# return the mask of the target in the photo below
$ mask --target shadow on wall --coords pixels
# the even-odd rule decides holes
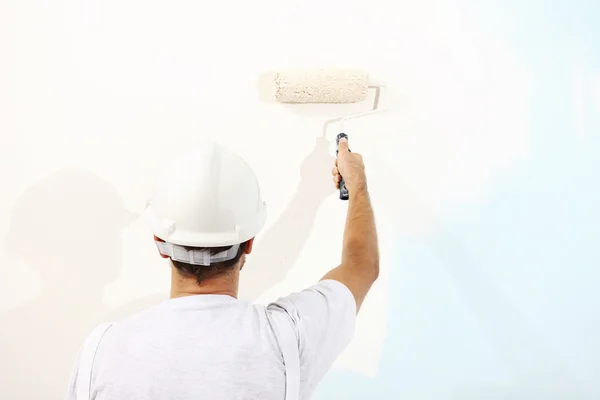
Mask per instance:
[[[105,286],[118,278],[122,265],[122,248],[121,231],[136,217],[127,211],[116,189],[99,177],[84,169],[66,169],[55,173],[29,189],[20,197],[13,212],[6,247],[7,253],[23,259],[41,275],[41,290],[37,298],[0,316],[0,375],[0,397],[10,399],[40,399],[51,400],[63,398],[66,392],[69,374],[83,340],[98,323],[117,320],[167,299],[168,293],[153,295],[136,300],[116,310],[109,309],[102,301]],[[335,160],[328,153],[328,141],[318,138],[313,150],[304,160],[301,167],[301,181],[293,198],[286,210],[255,246],[255,250],[248,260],[242,274],[240,298],[253,301],[265,291],[283,279],[294,264],[310,233],[319,207],[323,200],[335,191],[329,174]],[[149,232],[147,240],[153,240]],[[253,279],[243,278],[246,274]]]
[[[41,290],[38,297],[0,316],[0,351],[2,355],[0,389],[1,397],[8,399],[49,399],[62,398],[66,392],[65,371],[69,371],[74,361],[78,348],[93,326],[106,317],[108,309],[102,302],[104,287],[118,277],[121,267],[122,252],[121,231],[136,217],[127,211],[117,191],[107,182],[87,170],[79,169],[66,169],[55,173],[29,189],[20,197],[13,212],[9,232],[5,242],[7,253],[23,259],[40,274]]]
[[[265,291],[282,280],[292,268],[307,240],[313,227],[318,209],[323,201],[336,190],[331,178],[331,171],[336,160],[329,154],[329,142],[323,138],[316,138],[314,148],[303,160],[300,171],[301,180],[291,201],[279,218],[257,243],[253,254],[249,256],[244,271],[253,279],[247,279],[242,271],[240,290],[240,298],[246,300],[253,301]]]

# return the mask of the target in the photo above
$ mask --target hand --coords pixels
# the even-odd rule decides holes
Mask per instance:
[[[335,159],[329,154],[329,142],[323,138],[317,138],[312,152],[306,156],[301,165],[301,172],[302,183],[301,187],[304,188],[311,193],[311,196],[315,196],[320,199],[325,198],[334,192],[334,189],[329,181],[325,172]]]
[[[343,177],[349,193],[366,188],[366,180],[365,169],[362,157],[360,154],[349,151],[347,139],[345,138],[340,138],[338,145],[338,158],[336,159],[335,166],[332,171],[333,180],[339,190],[341,178]]]

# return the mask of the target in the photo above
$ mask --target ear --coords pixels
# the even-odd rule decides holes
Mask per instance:
[[[246,246],[245,252],[244,253],[249,255],[251,252],[253,247],[254,239],[256,238],[251,238],[253,239],[248,240]]]
[[[157,241],[161,242],[165,242],[165,241],[161,239],[154,235],[154,240]],[[162,258],[168,258],[170,257],[159,252],[159,254],[160,254]]]

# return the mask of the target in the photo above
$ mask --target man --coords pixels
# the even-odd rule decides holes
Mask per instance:
[[[247,256],[251,254],[255,237],[264,225],[266,212],[255,175],[243,159],[219,145],[209,144],[188,152],[164,169],[157,180],[146,211],[157,247],[162,257],[170,259],[172,267],[171,299],[117,323],[103,325],[94,330],[80,352],[71,379],[67,400],[119,400],[210,399],[215,400],[248,399],[272,400],[310,399],[318,383],[350,341],[354,333],[356,314],[379,272],[379,255],[374,217],[368,193],[362,157],[349,151],[347,141],[343,138],[339,144],[339,155],[331,174],[338,189],[342,175],[349,193],[348,212],[344,234],[341,264],[324,275],[320,281],[307,289],[279,299],[267,306],[253,305],[237,299],[239,276]]]

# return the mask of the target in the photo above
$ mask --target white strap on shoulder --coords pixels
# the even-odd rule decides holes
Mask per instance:
[[[276,333],[278,341],[282,351],[284,364],[285,368],[286,384],[285,400],[299,400],[300,382],[300,371],[299,348],[298,339],[291,321],[287,318],[280,324],[275,324],[278,328]]]
[[[98,326],[93,330],[84,343],[79,364],[76,383],[76,400],[90,400],[91,382],[92,369],[97,349],[104,334],[113,323],[105,323]]]

